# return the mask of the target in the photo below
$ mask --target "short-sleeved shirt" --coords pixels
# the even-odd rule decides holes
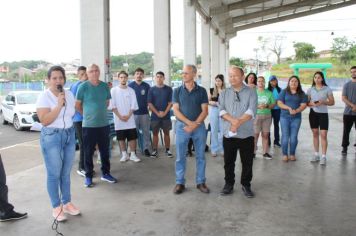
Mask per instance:
[[[125,88],[121,88],[118,86],[111,89],[111,97],[112,95],[111,103],[110,105],[112,109],[116,108],[121,115],[128,115],[131,110],[137,110],[138,108],[135,91],[131,88],[129,87]],[[136,128],[134,117],[132,114],[127,122],[122,121],[114,114],[115,131],[116,130],[123,130]]]
[[[283,89],[279,95],[279,96],[278,100],[282,102],[286,105],[290,107],[295,110],[296,109],[303,103],[307,103],[308,99],[305,93],[304,92],[301,94],[291,94],[284,89],[284,91]],[[281,117],[286,118],[301,118],[301,114],[300,112],[294,115],[291,115],[288,110],[282,109],[281,112]]]
[[[155,107],[157,111],[165,111],[168,105],[168,103],[172,103],[172,95],[173,91],[171,87],[164,85],[163,87],[159,87],[155,86],[150,89],[148,93],[148,103],[150,103]],[[151,120],[169,120],[170,118],[170,112],[168,112],[166,116],[162,118],[159,118],[153,111],[151,115]]]
[[[273,88],[272,92],[273,94],[273,96],[276,102],[278,100],[279,94],[281,91],[281,89],[279,89],[279,92],[277,88]],[[275,110],[280,109],[280,108],[277,104],[272,108]]]
[[[254,118],[256,114],[257,110],[257,96],[256,89],[243,84],[241,90],[238,92],[231,87],[226,89],[222,91],[219,97],[219,104],[220,116],[227,114],[231,115],[234,118],[238,118],[246,114],[250,115]],[[239,127],[235,136],[231,137],[229,135],[229,131],[231,127],[231,123],[222,118],[223,135],[228,138],[237,138],[244,139],[252,136],[253,138],[254,134],[253,119],[248,120]]]
[[[111,96],[109,88],[107,84],[101,81],[99,83],[96,87],[89,81],[84,81],[79,87],[77,92],[76,99],[82,103],[83,111],[83,120],[82,127],[92,127],[90,128],[108,126],[109,124],[107,117],[107,101],[111,99]]]
[[[147,101],[148,97],[148,93],[150,89],[150,85],[147,83],[143,81],[141,84],[138,84],[134,81],[127,85],[132,88],[135,92],[138,105],[139,109],[134,112],[135,115],[143,115],[148,114],[148,103]]]
[[[328,99],[328,97],[332,95],[333,94],[331,89],[327,86],[323,86],[321,89],[317,89],[314,85],[313,87],[309,88],[307,92],[307,94],[310,98],[311,101],[318,101],[322,100],[324,101]],[[318,106],[312,107],[313,110],[318,113],[328,113],[328,109],[327,105],[322,105]]]
[[[349,81],[343,86],[342,95],[342,96],[346,96],[349,101],[354,104],[356,104],[356,82]],[[351,115],[356,116],[356,112],[353,112],[351,107],[347,105],[345,107],[344,114],[347,115]]]
[[[179,105],[180,112],[191,121],[195,121],[198,118],[202,111],[202,109],[201,105],[204,104],[208,104],[208,98],[206,90],[202,87],[198,85],[194,82],[195,85],[193,89],[189,92],[187,88],[186,89],[185,84],[184,84],[173,90],[173,103],[178,103]]]
[[[76,97],[76,94],[79,86],[81,85],[82,81],[79,80],[70,87],[70,91],[72,92],[74,97]],[[73,122],[81,122],[83,120],[83,116],[77,111],[76,111],[74,116],[73,117]]]
[[[275,103],[275,100],[273,96],[272,92],[266,89],[265,90],[261,92],[257,89],[256,90],[258,98],[258,105],[263,104],[265,104],[270,105]],[[271,109],[267,108],[263,109],[257,109],[257,115],[267,115],[271,114]]]
[[[64,90],[65,94],[65,106],[62,107],[60,113],[52,123],[46,126],[46,127],[55,128],[69,128],[73,126],[73,116],[75,112],[75,101],[74,97],[70,91],[68,91]],[[58,102],[58,97],[53,94],[49,89],[46,89],[45,91],[40,94],[37,100],[36,104],[36,108],[48,108],[52,110],[57,106]]]

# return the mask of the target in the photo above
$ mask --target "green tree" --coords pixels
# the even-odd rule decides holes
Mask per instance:
[[[243,60],[237,57],[231,57],[229,61],[230,63],[230,65],[236,65],[234,66],[244,67],[245,65],[243,61],[241,61]]]
[[[352,60],[356,59],[356,45],[354,41],[349,41],[345,36],[343,37],[336,38],[333,40],[332,47],[332,54],[336,57],[343,63],[348,63]]]
[[[297,42],[293,45],[295,49],[296,59],[298,60],[307,61],[316,57],[317,55],[315,52],[315,48],[312,44],[303,42]]]

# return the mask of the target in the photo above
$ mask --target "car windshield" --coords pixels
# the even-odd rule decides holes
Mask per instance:
[[[35,104],[37,100],[39,94],[37,93],[25,93],[21,94],[18,94],[17,97],[17,104]]]

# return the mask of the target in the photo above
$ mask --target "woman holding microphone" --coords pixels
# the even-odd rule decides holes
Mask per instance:
[[[48,82],[48,88],[39,97],[36,104],[38,117],[43,127],[41,130],[40,141],[41,148],[47,172],[47,188],[53,209],[53,217],[58,221],[62,221],[66,220],[65,212],[71,215],[76,215],[80,214],[80,210],[71,203],[70,182],[70,174],[75,154],[75,132],[72,119],[75,112],[75,100],[71,92],[62,89],[66,81],[65,72],[63,68],[59,66],[54,66],[49,69],[47,76]]]

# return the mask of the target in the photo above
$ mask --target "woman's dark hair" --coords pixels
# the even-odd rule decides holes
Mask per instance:
[[[257,75],[255,73],[251,72],[252,73],[247,74],[245,78],[245,83],[248,84],[248,77],[251,75],[253,75],[254,79],[253,84],[257,85]]]
[[[304,91],[302,89],[299,77],[295,75],[293,75],[289,78],[288,83],[286,89],[286,91],[290,94],[292,94],[290,88],[290,81],[294,78],[298,81],[298,85],[297,87],[296,94],[300,97],[302,97],[304,95]]]
[[[220,79],[222,82],[222,89],[225,89],[224,75],[220,74],[218,74],[217,76],[216,74],[215,80],[218,79]],[[218,95],[218,89],[215,83],[214,82],[214,87],[212,96],[215,97],[219,96]]]
[[[268,90],[272,92],[273,92],[273,88],[271,84],[271,81],[273,80],[269,80],[268,85]],[[281,89],[278,84],[278,80],[276,78],[277,83],[275,88],[276,88],[278,93],[280,93]]]
[[[50,67],[50,68],[47,73],[47,78],[50,79],[52,72],[56,71],[60,71],[62,74],[64,78],[64,84],[66,81],[66,76],[64,68],[60,66],[54,66]]]
[[[327,86],[324,75],[321,71],[318,71],[314,73],[313,78],[312,87],[314,87],[316,85],[314,79],[315,75],[317,75],[317,74],[321,76],[322,80],[322,85]]]

